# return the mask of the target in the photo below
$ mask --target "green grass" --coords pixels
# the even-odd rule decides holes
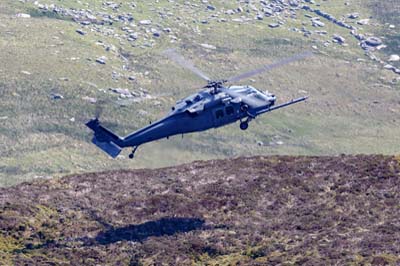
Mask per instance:
[[[326,22],[327,36],[312,36],[307,38],[288,29],[301,28],[303,21],[307,23],[306,28],[312,29],[305,11],[298,11],[298,17],[294,20],[288,18],[282,27],[272,30],[267,25],[277,19],[272,18],[246,23],[227,22],[221,23],[210,17],[211,13],[202,8],[196,9],[190,19],[186,14],[191,8],[184,6],[181,0],[176,8],[166,1],[161,1],[153,8],[141,0],[133,10],[126,3],[120,8],[124,13],[132,12],[136,20],[152,18],[153,26],[170,27],[179,40],[174,44],[166,34],[156,40],[141,27],[135,28],[141,36],[134,46],[125,41],[93,31],[66,18],[38,12],[32,4],[7,0],[0,3],[0,104],[0,185],[10,185],[39,176],[52,177],[77,172],[97,171],[107,169],[153,167],[167,166],[194,160],[258,154],[297,154],[382,153],[389,154],[398,153],[399,129],[397,125],[400,109],[398,105],[399,85],[392,82],[397,76],[370,61],[357,63],[356,58],[366,58],[348,30]],[[205,82],[160,55],[168,47],[176,47],[199,67],[215,78],[224,78],[305,50],[311,50],[312,44],[320,48],[313,58],[286,66],[242,82],[274,92],[282,102],[306,93],[312,97],[308,102],[263,116],[252,122],[248,131],[240,131],[237,124],[205,132],[163,140],[140,147],[135,160],[119,159],[112,161],[90,143],[90,133],[82,124],[94,115],[96,107],[81,98],[89,95],[105,102],[102,119],[107,126],[123,135],[165,115],[175,101],[199,89]],[[151,100],[120,107],[116,96],[107,91],[116,87],[135,89],[145,88],[153,95],[160,95],[157,100],[163,105],[155,107]],[[337,17],[358,10],[367,18],[374,12],[364,2],[358,1],[346,8],[343,1],[324,2],[320,6]],[[101,10],[103,1],[92,0],[79,4],[75,1],[57,2],[59,6]],[[335,33],[343,35],[350,46],[344,47],[333,44],[324,48],[323,43]],[[157,15],[159,11],[172,11],[176,15],[163,20]],[[105,27],[121,35],[122,22]],[[33,17],[29,19],[18,19],[13,16],[19,12],[29,12]],[[231,3],[212,3],[219,8],[229,9],[237,6]],[[102,55],[107,57],[107,65],[98,65],[94,60]],[[61,93],[65,99],[55,101],[50,98],[50,93]],[[216,45],[217,50],[207,50],[201,47],[201,43]],[[364,26],[363,32],[381,31],[378,27]],[[82,27],[88,34],[82,37],[74,31]],[[204,18],[210,18],[208,24],[193,23]],[[392,50],[397,42],[395,38],[387,42]],[[118,80],[112,79],[113,70],[122,75]],[[144,43],[153,42],[153,48],[143,48]],[[127,80],[132,74],[138,78],[136,82]],[[127,63],[121,60],[120,53],[129,58]],[[243,13],[232,17],[254,16]],[[258,146],[257,141],[263,141],[266,146]],[[115,46],[107,52],[104,46]],[[146,115],[140,115],[140,111],[147,111]],[[284,145],[273,144],[280,140]],[[47,4],[53,1],[40,1]]]

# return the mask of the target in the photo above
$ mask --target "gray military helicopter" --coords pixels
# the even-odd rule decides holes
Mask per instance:
[[[124,137],[121,137],[101,125],[98,116],[86,123],[87,127],[94,131],[92,142],[101,149],[113,158],[117,157],[123,148],[128,147],[132,147],[133,149],[128,158],[133,158],[138,147],[142,144],[175,135],[207,130],[211,128],[215,128],[239,121],[241,130],[245,130],[249,127],[249,122],[262,114],[275,110],[300,102],[305,101],[308,97],[301,97],[279,105],[275,106],[276,96],[268,91],[263,92],[249,85],[243,86],[226,86],[225,84],[239,81],[283,65],[311,56],[312,52],[307,52],[290,57],[269,65],[265,65],[254,70],[223,80],[212,80],[182,56],[174,49],[167,49],[164,54],[180,65],[190,70],[208,83],[199,92],[188,97],[178,101],[167,116],[151,124]]]

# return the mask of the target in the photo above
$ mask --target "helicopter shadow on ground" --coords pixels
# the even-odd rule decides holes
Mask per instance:
[[[172,218],[162,218],[158,220],[146,222],[138,225],[130,225],[123,227],[113,227],[101,232],[95,237],[91,239],[86,239],[86,245],[97,245],[95,244],[106,245],[121,241],[131,241],[138,242],[143,241],[150,237],[170,236],[179,233],[183,233],[201,229],[204,229],[205,220],[198,218],[187,218],[176,217]]]
[[[101,219],[98,220],[107,229],[97,234],[97,236],[93,238],[86,237],[78,238],[70,238],[63,241],[53,240],[48,240],[44,243],[33,245],[35,244],[28,244],[21,249],[15,251],[17,252],[27,252],[30,250],[34,250],[46,248],[59,248],[70,247],[70,244],[77,241],[82,242],[82,246],[109,245],[121,241],[127,241],[140,242],[145,240],[150,237],[157,237],[168,236],[180,233],[184,233],[196,230],[206,230],[214,228],[205,225],[205,220],[198,218],[166,217],[158,220],[150,221],[136,225],[130,225],[122,227],[114,227],[106,223]],[[223,226],[217,227],[222,229]]]

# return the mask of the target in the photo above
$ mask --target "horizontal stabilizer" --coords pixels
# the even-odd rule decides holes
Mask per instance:
[[[119,154],[121,152],[121,148],[113,142],[111,141],[100,141],[95,137],[93,137],[92,142],[94,144],[109,155],[113,158],[116,158]]]
[[[102,126],[97,118],[93,119],[86,123],[86,126],[90,128],[90,129],[94,131],[94,136],[92,140],[93,145],[94,144],[113,158],[115,158],[118,156],[122,149],[120,146],[121,144],[121,138],[117,135],[112,132],[108,129]]]

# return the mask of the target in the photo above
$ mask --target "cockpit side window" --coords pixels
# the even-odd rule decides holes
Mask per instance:
[[[224,113],[222,109],[218,109],[220,110],[217,110],[215,114],[217,119],[222,118],[224,115]]]
[[[234,108],[231,106],[227,106],[225,110],[227,115],[232,115],[234,112]]]

